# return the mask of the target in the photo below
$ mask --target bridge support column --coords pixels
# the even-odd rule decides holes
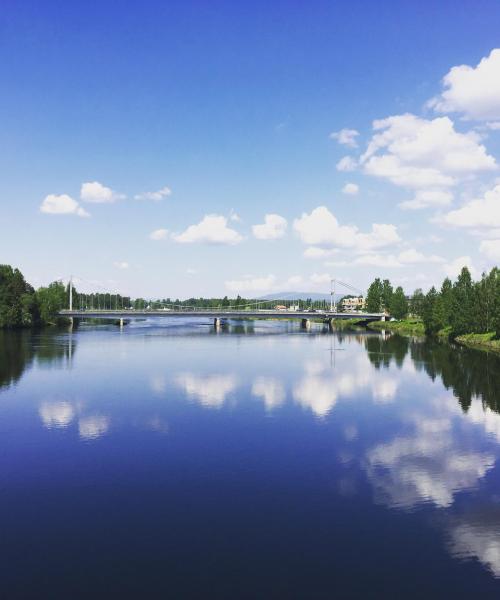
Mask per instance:
[[[216,331],[220,330],[221,326],[221,322],[220,318],[216,317],[215,319],[214,317],[214,328]]]
[[[386,315],[385,314],[381,317],[381,321],[386,321]]]
[[[327,320],[328,326],[330,332],[333,332],[334,328],[333,323],[333,318],[332,320],[331,318]]]
[[[124,322],[123,316],[122,318],[121,316],[119,323],[120,330],[123,330]]]
[[[69,317],[69,325],[68,329],[71,333],[73,331],[74,325],[74,321],[73,317]]]
[[[304,329],[309,330],[311,326],[311,323],[309,319],[305,318],[304,317],[301,321],[301,328]]]

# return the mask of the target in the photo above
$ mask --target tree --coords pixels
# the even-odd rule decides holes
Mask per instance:
[[[0,265],[0,328],[16,328],[33,326],[38,324],[39,318],[38,307],[33,287],[26,282],[22,274],[18,269],[14,269],[8,265]]]
[[[381,294],[382,304],[382,308],[389,311],[390,307],[393,294],[393,288],[389,280],[385,279],[382,284],[382,290]]]
[[[383,287],[381,282],[379,278],[376,278],[369,287],[367,292],[366,301],[366,308],[368,312],[376,313],[381,311],[382,307],[382,295]]]
[[[390,312],[393,317],[398,320],[402,319],[407,315],[408,311],[408,303],[402,287],[398,286],[392,296],[390,303]]]
[[[437,333],[441,327],[441,323],[437,315],[438,300],[439,296],[434,286],[433,286],[426,295],[423,306],[423,314],[422,316],[426,332],[430,334]]]
[[[467,267],[463,267],[459,276],[453,287],[452,294],[450,321],[452,335],[457,336],[474,331],[474,325],[472,315],[474,311],[474,297],[472,280],[470,272]]]
[[[37,290],[36,296],[39,307],[42,322],[46,324],[58,322],[58,314],[60,310],[68,307],[68,299],[67,290],[62,282],[53,282],[47,287],[42,287]]]
[[[422,317],[425,297],[421,288],[417,288],[414,292],[410,300],[409,309],[412,315]]]

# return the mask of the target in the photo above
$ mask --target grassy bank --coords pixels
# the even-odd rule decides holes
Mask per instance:
[[[490,333],[478,334],[465,334],[456,338],[455,341],[460,344],[465,346],[474,348],[491,350],[496,352],[500,352],[500,339],[495,339],[495,332],[488,332]]]
[[[405,335],[425,335],[424,323],[418,319],[406,319],[399,321],[375,321],[368,324],[368,328],[379,330],[382,329],[393,331]]]

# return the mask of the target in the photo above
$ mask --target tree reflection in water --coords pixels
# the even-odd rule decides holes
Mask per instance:
[[[24,372],[35,364],[41,366],[56,365],[60,366],[66,362],[70,362],[75,351],[75,342],[72,335],[49,330],[34,334],[29,331],[0,331],[0,389],[16,384],[21,378]]]

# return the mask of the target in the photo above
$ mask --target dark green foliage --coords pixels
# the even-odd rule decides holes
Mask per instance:
[[[391,305],[393,294],[393,288],[389,280],[385,279],[382,284],[382,290],[381,294],[382,306],[383,309],[389,311]]]
[[[409,309],[410,313],[414,316],[423,317],[423,312],[425,296],[421,288],[417,288],[414,293],[410,300]]]
[[[38,324],[39,318],[39,314],[34,289],[25,281],[21,272],[7,265],[0,265],[0,328],[17,328],[34,326]]]
[[[394,318],[399,320],[404,318],[408,313],[408,303],[405,295],[403,290],[401,286],[398,286],[392,296],[390,303],[389,308],[390,313]]]
[[[67,291],[63,283],[59,282],[53,282],[47,287],[42,287],[37,290],[36,294],[40,310],[41,321],[46,324],[56,322],[58,319],[57,314],[60,310],[68,307],[68,296]]]
[[[377,277],[370,286],[369,286],[366,299],[366,310],[371,313],[381,312],[382,308],[382,298],[383,286],[381,280]]]

